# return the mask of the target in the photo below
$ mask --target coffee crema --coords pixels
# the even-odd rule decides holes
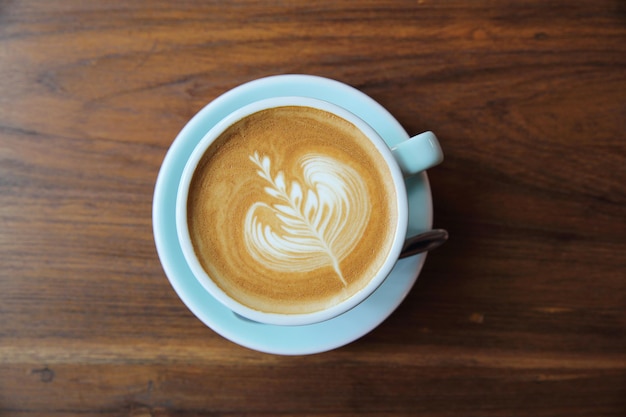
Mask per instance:
[[[229,296],[252,309],[270,313],[287,314],[312,313],[332,306],[352,296],[368,284],[382,266],[390,250],[396,233],[398,210],[393,179],[386,162],[369,139],[353,124],[329,112],[304,106],[286,106],[259,111],[233,124],[212,143],[200,160],[190,184],[187,211],[190,237],[198,260],[212,280]]]

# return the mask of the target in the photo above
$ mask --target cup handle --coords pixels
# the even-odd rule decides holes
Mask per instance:
[[[402,142],[391,148],[392,153],[405,177],[411,176],[437,165],[443,161],[443,153],[437,138],[433,132],[427,131]]]

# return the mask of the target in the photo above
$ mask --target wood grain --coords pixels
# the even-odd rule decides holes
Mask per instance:
[[[377,416],[626,416],[626,6],[619,0],[543,1],[351,1],[280,2],[124,1],[90,2],[63,0],[53,2],[0,0],[0,416]],[[309,73],[333,78],[357,87],[390,109],[410,134],[432,129],[439,135],[447,160],[429,173],[435,204],[435,225],[449,229],[451,241],[431,254],[414,289],[397,311],[376,330],[348,346],[316,356],[286,357],[257,353],[228,342],[198,321],[175,295],[162,270],[154,246],[151,227],[152,192],[161,161],[176,134],[199,109],[225,91],[249,80],[281,73]]]

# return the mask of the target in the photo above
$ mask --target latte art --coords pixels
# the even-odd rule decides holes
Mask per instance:
[[[396,235],[398,208],[394,182],[386,162],[369,138],[350,122],[326,111],[302,106],[286,106],[263,110],[245,117],[225,129],[207,149],[198,163],[190,183],[187,205],[188,230],[196,257],[209,279],[231,298],[254,310],[280,314],[310,313],[326,309],[356,294],[368,284],[385,262]]]
[[[347,286],[341,270],[340,263],[359,241],[369,219],[371,210],[367,188],[355,170],[328,156],[312,154],[304,156],[299,162],[303,173],[296,179],[285,178],[284,171],[278,171],[274,177],[271,171],[271,159],[266,156],[261,157],[256,152],[249,158],[258,168],[257,173],[267,184],[264,189],[268,201],[255,202],[247,212],[244,229],[244,237],[247,249],[257,262],[271,269],[279,271],[311,271],[330,265],[336,273],[343,286]]]

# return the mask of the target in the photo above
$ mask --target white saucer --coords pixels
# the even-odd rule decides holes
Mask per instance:
[[[157,179],[153,201],[153,230],[158,254],[169,281],[185,305],[204,323],[220,335],[240,345],[262,352],[287,355],[312,354],[330,350],[347,344],[370,332],[388,317],[400,304],[414,284],[426,258],[426,253],[398,261],[388,278],[371,296],[351,310],[331,320],[307,326],[278,326],[255,323],[238,317],[212,297],[193,276],[184,259],[177,237],[175,221],[175,205],[178,183],[187,159],[198,142],[213,125],[237,108],[258,100],[279,96],[306,96],[328,101],[346,108],[370,123],[391,147],[409,136],[393,116],[370,97],[351,87],[333,80],[309,75],[280,75],[256,80],[240,86],[215,99],[192,118],[175,139],[165,157]],[[432,228],[432,201],[427,175],[423,173],[408,180],[407,185],[410,213],[408,236]]]

